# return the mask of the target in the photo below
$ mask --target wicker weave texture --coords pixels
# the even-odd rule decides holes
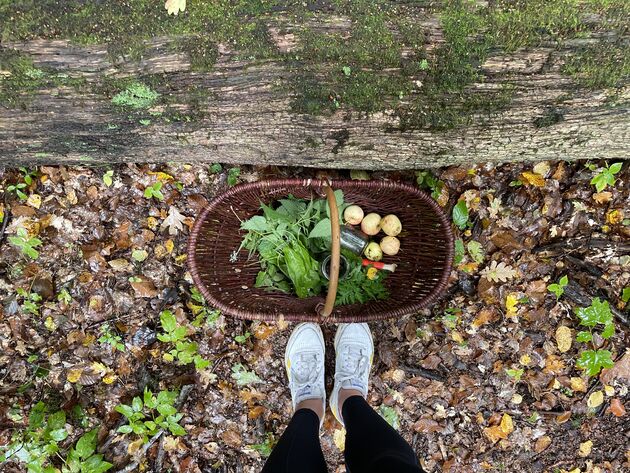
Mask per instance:
[[[421,191],[409,185],[387,181],[331,181],[287,179],[263,181],[236,186],[214,199],[198,218],[191,233],[188,250],[188,261],[193,280],[208,302],[228,315],[241,319],[275,321],[281,318],[287,321],[309,321],[323,323],[367,322],[402,316],[413,313],[431,304],[446,288],[453,257],[453,237],[450,221],[435,201]],[[254,288],[254,282],[260,267],[256,258],[248,259],[248,251],[242,251],[235,262],[230,261],[244,234],[240,229],[240,222],[260,213],[260,203],[269,204],[290,194],[298,198],[324,198],[323,187],[328,184],[342,190],[346,201],[359,205],[367,212],[376,212],[383,216],[392,213],[399,217],[403,225],[403,232],[400,236],[401,249],[397,256],[386,257],[386,262],[398,264],[397,270],[386,278],[385,284],[391,294],[388,300],[335,307],[333,313],[323,320],[317,313],[326,296],[299,299],[295,296]]]

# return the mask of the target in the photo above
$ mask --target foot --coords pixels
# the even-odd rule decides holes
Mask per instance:
[[[295,328],[288,341],[285,353],[285,363],[292,399],[292,404],[294,411],[300,408],[310,408],[316,412],[320,418],[320,427],[323,422],[326,401],[325,397],[324,364],[325,347],[323,335],[319,325],[312,323],[302,323]],[[316,407],[322,406],[321,410],[315,408],[314,402],[317,402]]]
[[[330,400],[330,407],[333,414],[342,425],[344,425],[341,413],[343,402],[348,397],[358,394],[365,398],[367,397],[369,375],[373,360],[374,346],[370,329],[366,323],[354,323],[352,324],[340,324],[335,337],[336,365],[335,381]]]

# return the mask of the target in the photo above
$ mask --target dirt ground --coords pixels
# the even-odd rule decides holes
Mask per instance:
[[[214,312],[197,298],[184,256],[191,225],[208,200],[231,184],[275,177],[322,175],[309,169],[253,168],[221,169],[217,166],[172,164],[91,168],[41,167],[29,170],[8,169],[0,172],[3,193],[0,262],[0,450],[28,428],[28,415],[38,401],[67,413],[67,438],[59,442],[61,455],[51,457],[52,465],[61,468],[61,457],[89,428],[98,427],[99,450],[114,466],[111,471],[138,464],[138,471],[215,472],[259,472],[270,446],[280,436],[291,415],[290,397],[281,360],[293,324],[237,321]],[[628,309],[623,292],[630,284],[629,167],[625,166],[601,193],[590,182],[606,165],[602,162],[531,164],[444,168],[433,172],[443,187],[429,179],[435,197],[448,213],[459,200],[465,200],[469,215],[464,230],[455,230],[462,244],[447,293],[431,308],[403,319],[371,324],[378,336],[369,401],[412,444],[427,471],[468,472],[613,472],[630,471],[630,424],[626,410],[630,372]],[[145,452],[136,435],[115,432],[125,421],[114,407],[129,403],[147,387],[154,391],[192,387],[179,408],[186,435],[162,435]],[[161,333],[160,312],[170,310],[209,366],[201,369],[163,359],[170,345],[155,338]],[[576,310],[589,305],[593,296],[610,303],[615,330],[613,337],[603,338],[599,327],[590,343],[575,341],[580,328]],[[343,472],[343,430],[328,412],[321,441],[331,471]],[[590,348],[609,351],[616,366],[590,378],[576,364],[581,352]],[[41,241],[36,259],[12,242],[20,228]],[[323,328],[328,342],[326,383],[332,385],[334,327]],[[415,172],[370,174],[368,178],[417,182]],[[0,464],[2,472],[26,471],[24,464],[11,458]],[[547,287],[567,274],[569,282],[558,299]],[[8,187],[21,183],[25,199]],[[119,342],[118,349],[103,338],[106,332]],[[328,177],[350,177],[348,172],[327,172]]]

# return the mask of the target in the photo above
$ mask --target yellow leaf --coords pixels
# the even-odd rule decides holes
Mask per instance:
[[[82,373],[82,369],[70,369],[67,374],[67,380],[71,383],[76,383],[81,377]]]
[[[108,373],[109,369],[107,366],[100,362],[94,362],[90,365],[93,372],[97,374],[104,375]]]
[[[158,220],[154,217],[150,216],[151,217],[147,217],[147,225],[149,229],[154,230],[157,228],[158,224]]]
[[[180,262],[186,261],[187,257],[187,254],[183,254],[176,257],[175,260],[178,263],[182,263]]]
[[[468,262],[470,263],[463,264],[458,267],[458,269],[465,272],[469,274],[474,273],[478,268],[479,264],[476,262]]]
[[[345,445],[346,433],[345,429],[341,428],[343,429],[335,429],[335,430],[333,434],[333,439],[335,444],[341,453],[345,450]]]
[[[464,340],[461,334],[457,331],[453,331],[451,334],[452,339],[457,343],[461,344],[465,341]]]
[[[55,325],[54,319],[50,316],[48,316],[45,320],[44,324],[47,329],[52,332],[57,328],[56,323]]]
[[[586,383],[584,379],[579,377],[572,377],[570,380],[571,384],[571,388],[573,391],[580,392],[585,392],[587,391],[587,387]]]
[[[96,339],[95,335],[91,334],[87,334],[89,335],[86,335],[82,342],[82,345],[87,347],[91,345]]]
[[[582,457],[586,457],[590,455],[592,448],[593,444],[594,443],[590,440],[587,441],[582,443],[580,443],[579,450],[579,455]]]
[[[604,191],[602,192],[593,194],[593,198],[598,204],[602,204],[606,203],[610,201],[612,197],[612,193],[608,191]]]
[[[544,177],[538,174],[526,171],[521,174],[521,176],[526,184],[531,185],[537,187],[542,187],[545,185],[545,181]]]
[[[604,399],[604,395],[602,391],[600,390],[594,392],[588,397],[587,404],[589,408],[595,408],[599,406],[603,403]]]
[[[149,171],[148,174],[151,175],[156,176],[157,180],[162,182],[166,182],[175,179],[170,174],[163,172],[153,172]],[[184,2],[184,8],[185,6],[185,0]]]
[[[168,239],[164,244],[166,250],[168,254],[171,254],[173,252],[174,248],[174,243],[172,239]]]
[[[506,315],[509,317],[514,317],[517,315],[517,311],[518,301],[519,299],[517,294],[515,293],[510,293],[506,298],[506,308],[507,310]]]
[[[559,326],[556,331],[556,341],[558,349],[561,353],[565,353],[571,348],[572,344],[572,334],[570,328],[565,326]]]
[[[505,439],[514,431],[514,427],[512,419],[508,414],[504,413],[501,421],[499,425],[497,426],[488,427],[483,429],[485,435],[494,443],[501,439]]]
[[[533,166],[533,171],[534,173],[544,177],[550,170],[550,164],[546,161],[542,161]]]
[[[0,223],[4,221],[5,214],[4,209],[4,204],[0,203]]]
[[[37,209],[41,207],[42,200],[40,195],[36,194],[30,194],[27,200],[27,204]]]
[[[143,444],[144,443],[143,438],[140,438],[130,443],[127,448],[127,452],[129,455],[133,455],[138,452],[140,448]]]
[[[117,375],[111,371],[111,372],[104,376],[103,381],[106,384],[111,384],[117,379]]]
[[[526,354],[525,354],[520,357],[520,364],[527,366],[531,363],[531,359],[530,355]]]
[[[606,222],[613,225],[617,224],[623,221],[624,217],[624,213],[623,210],[616,209],[609,211],[606,215]]]
[[[605,385],[604,387],[604,391],[606,395],[606,396],[610,397],[615,395],[615,388],[609,385]]]

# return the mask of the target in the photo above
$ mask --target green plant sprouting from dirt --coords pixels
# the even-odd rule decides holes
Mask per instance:
[[[19,227],[16,232],[16,236],[9,237],[9,241],[12,245],[16,247],[25,255],[30,258],[34,260],[39,257],[39,252],[35,249],[40,246],[41,246],[42,242],[39,238],[35,237],[29,237],[28,232],[25,228]]]
[[[23,300],[23,301],[20,307],[24,313],[29,313],[35,315],[40,315],[40,304],[43,298],[38,294],[34,292],[29,292],[22,288],[18,288],[16,292]]]
[[[564,289],[568,284],[568,276],[564,275],[559,279],[557,283],[550,284],[547,288],[547,290],[555,295],[558,300],[564,293]]]
[[[191,325],[195,327],[200,327],[205,323],[210,327],[214,326],[221,313],[219,310],[208,307],[206,300],[196,287],[192,286],[191,289],[191,301],[186,305],[192,312],[195,317]]]
[[[148,442],[150,436],[152,436],[162,429],[167,430],[172,434],[178,436],[185,435],[186,431],[179,423],[184,414],[178,412],[175,404],[178,394],[176,391],[160,391],[156,396],[149,390],[145,388],[142,398],[138,396],[134,397],[130,405],[122,404],[116,406],[115,410],[121,414],[127,419],[127,423],[118,428],[118,432],[125,434],[133,433],[141,437],[144,443]]]
[[[28,426],[23,430],[14,432],[8,445],[0,447],[0,464],[7,460],[16,460],[25,465],[28,473],[53,473],[61,471],[63,473],[102,473],[110,469],[114,465],[103,460],[103,455],[96,453],[98,429],[87,430],[67,452],[62,451],[62,442],[68,437],[69,433],[66,427],[66,413],[62,410],[48,414],[48,406],[40,400],[31,410],[28,417]],[[56,468],[52,462],[56,458],[61,460],[61,469]]]
[[[117,350],[121,352],[125,352],[125,345],[122,341],[122,337],[112,331],[108,324],[104,324],[101,328],[101,335],[98,339],[98,342],[102,344],[107,344],[111,346],[112,350]]]
[[[576,341],[588,343],[593,341],[594,330],[601,325],[603,328],[599,333],[600,337],[605,340],[610,338],[614,335],[615,329],[612,315],[608,301],[602,301],[598,298],[594,298],[590,306],[577,308],[575,312],[579,320],[579,324],[587,328],[589,330],[577,332]],[[614,363],[611,357],[612,355],[610,351],[601,349],[583,350],[576,364],[579,368],[583,369],[588,376],[596,376],[600,372],[602,368],[611,368]]]
[[[614,187],[616,180],[615,175],[621,171],[622,166],[622,162],[618,162],[611,165],[606,164],[605,168],[601,168],[597,174],[593,177],[590,183],[596,187],[597,192],[601,192],[608,186]]]
[[[169,343],[171,348],[163,355],[164,360],[171,362],[177,360],[180,365],[185,365],[194,363],[196,369],[203,369],[209,366],[210,362],[198,354],[198,344],[190,341],[187,336],[188,331],[186,327],[178,325],[175,315],[169,309],[161,312],[160,317],[160,321],[163,332],[157,335],[157,338],[164,343]]]
[[[164,201],[164,196],[161,191],[163,184],[161,181],[157,181],[151,185],[146,187],[144,191],[144,197],[148,199],[154,198],[160,201]]]

